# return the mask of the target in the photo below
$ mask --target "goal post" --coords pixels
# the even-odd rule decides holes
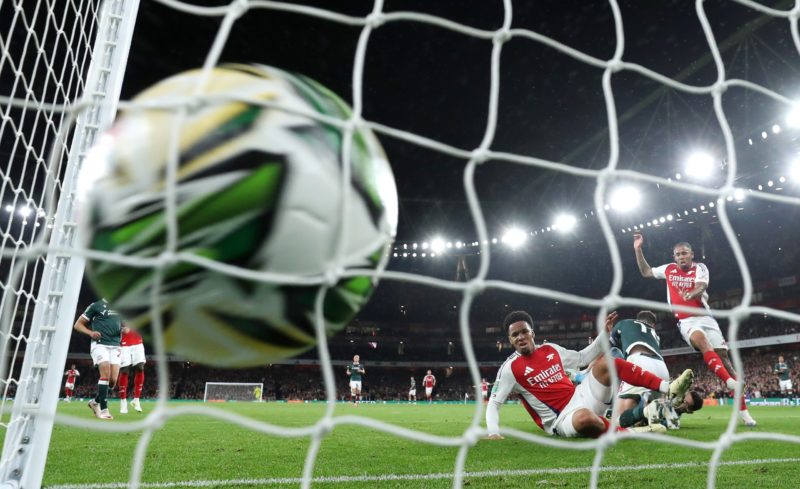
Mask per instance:
[[[263,383],[242,383],[220,382],[206,382],[203,399],[204,402],[224,402],[228,401],[247,402],[259,402],[263,401]]]
[[[132,36],[139,0],[107,0],[98,8],[72,12],[64,5],[63,11],[43,2],[34,9],[20,8],[15,10],[13,28],[2,34],[5,45],[12,44],[14,35],[27,40],[21,52],[4,48],[0,69],[12,70],[15,82],[11,93],[1,93],[2,126],[22,127],[27,112],[44,121],[52,144],[34,148],[41,152],[33,157],[34,164],[46,163],[47,174],[44,195],[37,201],[30,196],[23,206],[39,204],[34,216],[46,218],[44,222],[35,221],[30,227],[43,229],[39,233],[20,233],[28,241],[9,250],[3,245],[2,260],[12,264],[2,278],[6,291],[13,290],[35,300],[30,305],[11,300],[12,294],[4,294],[0,310],[2,314],[2,358],[3,404],[13,396],[13,405],[6,429],[0,471],[0,484],[4,487],[37,488],[41,485],[85,263],[83,258],[71,252],[80,246],[77,231],[78,180],[85,158],[97,135],[110,125],[115,115]],[[49,243],[47,257],[34,254],[31,247],[41,240]],[[0,128],[0,143],[26,137],[10,129],[4,134]],[[39,50],[30,73],[26,68],[28,48]],[[44,82],[36,79],[40,63],[50,70]],[[32,196],[37,188],[9,189]],[[2,236],[5,245],[12,224],[13,214]],[[15,176],[13,153],[6,171]],[[23,358],[21,369],[14,368],[18,357]],[[58,54],[63,49],[72,54],[59,58]],[[66,80],[70,80],[71,93],[63,87]],[[81,56],[86,62],[82,64],[72,62]],[[30,262],[36,263],[36,269],[26,270]],[[53,45],[47,44],[48,35],[53,36]],[[17,85],[25,86],[22,92],[16,93]],[[57,199],[57,205],[42,201]],[[16,184],[23,186],[24,174]],[[28,317],[27,308],[33,308],[33,314]],[[56,87],[47,93],[50,82]],[[67,45],[61,46],[60,34]],[[79,112],[73,106],[80,102]],[[69,145],[66,136],[72,133]],[[31,272],[34,278],[25,280]],[[50,230],[49,240],[44,232]],[[30,131],[35,134],[36,124]]]

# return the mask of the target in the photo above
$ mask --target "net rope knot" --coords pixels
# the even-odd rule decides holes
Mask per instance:
[[[489,152],[486,148],[480,147],[472,151],[470,159],[474,161],[479,164],[481,164],[489,160]]]
[[[372,12],[365,18],[366,26],[372,29],[375,29],[381,26],[385,23],[385,17],[383,13],[379,12]]]
[[[512,35],[509,28],[504,28],[495,32],[493,36],[493,42],[496,43],[502,44],[508,41],[512,38]]]
[[[612,73],[616,73],[620,71],[624,68],[624,62],[620,59],[614,58],[610,60],[606,64],[608,71],[609,69]]]

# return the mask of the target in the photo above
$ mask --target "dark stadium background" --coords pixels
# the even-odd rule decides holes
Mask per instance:
[[[470,150],[478,146],[484,134],[488,104],[491,43],[416,22],[384,24],[373,32],[367,50],[363,91],[364,118]],[[561,211],[577,215],[579,224],[573,233],[539,232],[518,250],[492,244],[490,277],[599,299],[609,291],[612,275],[608,249],[592,206],[595,181],[506,162],[488,161],[477,169],[475,181],[490,235],[497,237],[512,224],[531,231],[546,228]],[[607,113],[601,90],[601,71],[528,39],[514,38],[503,46],[498,126],[492,149],[598,169],[608,164]],[[368,370],[364,387],[397,384],[387,396],[401,395],[412,373],[419,380],[430,364],[444,383],[442,394],[453,397],[469,389],[458,323],[459,293],[386,280],[351,326],[331,340],[332,358],[343,361],[360,352]],[[668,178],[683,170],[683,160],[692,149],[707,149],[717,160],[717,175],[706,184],[720,187],[725,171],[724,142],[709,96],[690,96],[629,72],[619,72],[612,79],[620,130],[619,167]],[[711,271],[711,298],[714,308],[734,307],[741,297],[742,278],[709,197],[640,183],[645,198],[639,211],[624,215],[609,213],[624,268],[622,295],[663,301],[664,282],[646,281],[638,275],[627,227],[689,210],[690,215],[646,229],[646,255],[652,266],[669,262],[672,243],[688,240]],[[237,21],[219,61],[266,63],[310,76],[352,102],[352,67],[360,28],[278,11],[253,9]],[[453,242],[478,239],[466,202],[463,181],[464,161],[388,137],[380,137],[396,176],[401,203],[397,249],[440,236]],[[626,43],[624,59],[689,84],[712,84],[717,76],[692,1],[621,1]],[[799,208],[751,198],[726,204],[752,274],[756,303],[797,312],[800,308],[798,275]],[[789,96],[798,96],[799,64],[786,20],[771,18],[735,3],[711,0],[704,3],[730,78],[744,78]],[[787,107],[754,92],[732,87],[724,94],[724,108],[734,135],[738,160],[737,187],[800,195],[800,181],[789,176],[787,162],[798,156],[797,131],[784,127]],[[221,17],[195,17],[146,0],[141,5],[122,95],[127,100],[147,86],[170,75],[201,65],[221,22]],[[506,292],[488,291],[477,298],[470,313],[470,332],[487,378],[510,352],[500,325],[506,311],[526,308],[537,322],[537,337],[580,348],[594,332],[595,310]],[[601,59],[611,58],[615,45],[612,14],[607,3],[576,0],[514,2],[512,27],[532,29]],[[291,388],[301,396],[322,395],[317,366],[268,366],[250,371],[223,372],[178,362],[170,366],[177,395],[190,395],[194,385],[210,380],[267,381],[267,395],[276,395],[275,379],[302,384]],[[386,1],[384,11],[422,11],[486,30],[502,26],[502,2]],[[481,257],[473,247],[432,258],[392,257],[388,268],[453,280],[473,277]],[[759,315],[741,327],[739,337],[759,337],[798,331],[798,325]],[[373,2],[301,2],[361,17],[370,12]],[[664,348],[684,346],[667,314],[660,314]],[[778,350],[747,352],[749,365],[772,365]],[[88,342],[75,336],[70,346],[71,354],[86,354]],[[77,314],[96,297],[84,286]],[[369,369],[376,362],[403,362],[402,367]],[[799,354],[796,345],[779,350],[791,358]],[[786,9],[791,1],[763,2]],[[784,129],[777,135],[770,130],[775,123]],[[228,2],[196,2],[205,5],[224,5]],[[300,357],[315,360],[315,350]]]

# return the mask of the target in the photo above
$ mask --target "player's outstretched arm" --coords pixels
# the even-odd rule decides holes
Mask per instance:
[[[639,268],[641,275],[646,278],[654,278],[653,274],[652,269],[646,260],[643,254],[642,246],[644,241],[644,236],[640,233],[635,233],[634,236],[634,242],[633,242],[637,264]]]
[[[499,371],[488,403],[486,407],[486,412],[485,417],[488,434],[487,439],[493,440],[504,439],[500,434],[499,419],[499,410],[516,385],[516,381],[509,362],[506,362]]]

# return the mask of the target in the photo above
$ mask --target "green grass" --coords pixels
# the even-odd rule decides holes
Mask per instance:
[[[300,477],[310,442],[308,438],[285,438],[256,433],[206,416],[179,416],[168,421],[154,436],[147,452],[143,481],[152,483]],[[314,472],[314,477],[414,475],[452,473],[458,449],[410,441],[358,426],[340,424],[322,441]],[[44,485],[127,482],[139,433],[104,433],[62,426],[55,427],[45,474]],[[508,438],[501,441],[482,440],[469,451],[466,466],[468,472],[590,467],[595,451],[555,449]],[[473,414],[473,405],[337,405],[335,416],[357,414],[430,434],[456,436],[468,426]],[[605,467],[709,461],[711,451],[684,448],[651,441],[627,440],[607,450],[603,463]],[[698,466],[602,472],[599,487],[608,488],[626,487],[687,488],[705,487],[706,467]],[[794,462],[721,466],[717,487],[799,487],[800,463]],[[324,413],[324,404],[231,403],[212,407],[283,426],[298,427],[314,424]],[[528,473],[523,475],[506,473],[492,476],[466,475],[465,488],[541,487],[574,488],[589,486],[589,472]],[[669,435],[708,442],[717,438],[726,425],[731,408],[707,407],[693,416],[684,416],[682,429]],[[723,461],[800,457],[800,445],[770,441],[747,441],[735,444],[723,455]],[[756,432],[776,432],[800,435],[800,407],[755,407],[750,410],[759,423]],[[326,482],[315,487],[346,488],[451,488],[451,479],[434,479]],[[502,425],[542,435],[520,405],[507,405],[502,411]],[[90,413],[83,403],[61,404],[59,413],[90,417]],[[141,414],[116,415],[117,403],[110,404],[117,423],[143,418]],[[223,487],[266,487],[262,484],[228,484]],[[298,487],[296,481],[267,487]],[[145,414],[155,406],[151,403],[144,403]],[[187,406],[183,402],[169,407]]]

